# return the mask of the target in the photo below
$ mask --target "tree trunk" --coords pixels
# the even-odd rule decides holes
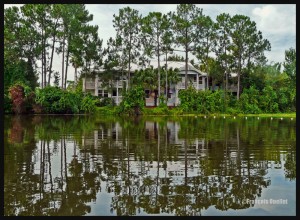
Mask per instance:
[[[227,60],[226,55],[227,57],[226,51],[226,47],[225,45],[224,47],[225,61],[225,76],[226,82],[225,80],[226,83],[225,88],[225,92],[229,91],[228,90],[228,73]],[[225,40],[224,40],[223,44],[226,45],[226,44]],[[225,34],[223,35],[224,39],[225,39]]]
[[[207,77],[207,81],[208,91],[209,89],[209,78],[208,63],[208,51],[207,49],[206,59],[206,63],[205,68],[206,66],[205,70],[206,68]],[[207,46],[208,44],[208,37],[206,38],[207,42]]]
[[[226,99],[227,91],[228,90],[224,89],[226,87],[225,83],[226,85],[226,81],[223,76],[223,85],[224,97],[224,104],[223,108],[224,106],[223,113],[227,112],[226,111]],[[225,73],[226,75],[226,70]]]
[[[63,40],[63,45],[62,43],[63,48],[62,61],[62,81],[61,86],[63,90],[64,88],[64,58],[65,54],[64,56],[65,52],[65,35],[64,33]]]
[[[41,82],[41,88],[43,88],[44,84],[44,75],[43,70],[44,72],[43,64],[44,66],[43,61],[43,55],[44,51],[42,49],[42,55],[41,70],[41,79],[42,77]],[[42,41],[43,43],[43,40]]]
[[[209,76],[207,72],[207,90],[209,90]]]
[[[131,34],[130,37],[130,44],[129,55],[128,70],[127,82],[128,80],[127,85],[127,87],[126,92],[130,87],[130,70],[131,64],[130,66],[131,62],[130,64],[131,60]]]
[[[228,90],[228,73],[229,72],[225,71],[226,83],[226,93]]]
[[[74,90],[75,92],[75,87],[77,80],[77,66],[75,63],[75,67],[73,68],[75,68],[74,79]]]
[[[158,44],[157,51],[158,55],[157,53],[158,57],[158,105],[160,104],[160,100],[159,100],[161,92],[160,89],[160,53],[159,46],[160,48],[159,40],[159,36],[157,36],[157,40]]]
[[[47,84],[46,75],[47,74],[46,67],[46,63],[47,65],[46,60],[46,39],[44,39],[44,49],[43,47],[44,53],[44,86],[45,88]]]
[[[187,87],[188,83],[187,85],[188,81],[187,75],[188,69],[188,52],[186,48],[186,53],[185,68],[185,89],[187,89]]]
[[[166,105],[168,101],[168,75],[167,60],[167,51],[166,53],[166,86],[165,84],[166,92]]]
[[[69,63],[69,48],[67,51],[66,61],[65,76],[64,88],[66,89],[67,75]]]
[[[51,76],[52,72],[52,66],[54,53],[55,45],[55,40],[56,36],[54,34],[52,47],[51,56],[49,70],[48,81],[48,85],[50,85]]]
[[[85,67],[85,84],[84,89],[85,87],[84,96],[86,95],[86,89],[87,91],[86,84],[87,78],[86,77],[86,73],[87,71]],[[87,61],[85,66],[86,68],[87,66]]]
[[[57,18],[54,28],[53,32],[54,30],[53,39],[52,47],[51,56],[50,63],[49,72],[48,81],[48,85],[50,85],[51,76],[52,72],[52,68],[53,60],[55,45],[56,35],[56,30],[58,22],[58,20]]]
[[[160,88],[160,58],[158,55],[158,104],[159,106],[160,102],[159,98],[161,93]]]
[[[239,100],[240,92],[240,71],[238,71],[238,79],[237,92],[237,100]]]
[[[128,91],[130,87],[130,57],[129,59],[128,69],[127,78],[127,86],[126,91]]]
[[[188,81],[187,78],[188,64],[188,46],[186,42],[185,47],[185,89],[187,89],[187,84],[188,86],[187,81]],[[187,29],[186,31],[186,40],[187,38]]]
[[[238,78],[237,93],[237,100],[239,100],[240,94],[240,79],[241,65],[241,57],[239,57],[238,66]]]

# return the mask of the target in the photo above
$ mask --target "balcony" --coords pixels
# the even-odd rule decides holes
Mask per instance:
[[[85,85],[86,85],[86,89],[95,89],[95,83],[93,82],[86,82]]]
[[[198,89],[197,86],[197,82],[193,82],[192,85],[189,81],[188,86],[188,88],[191,84],[195,89],[199,90],[203,90],[205,89],[203,84],[198,84]],[[177,88],[180,89],[185,89],[185,82],[180,82],[177,84]]]
[[[116,88],[123,88],[123,83],[125,82],[126,84],[126,81],[113,81],[112,84],[113,87]],[[102,83],[100,80],[98,83],[98,88],[101,89],[102,87]]]
[[[116,87],[120,88],[123,88],[123,83],[125,82],[126,84],[126,81],[114,81],[113,83],[113,87],[118,88]]]

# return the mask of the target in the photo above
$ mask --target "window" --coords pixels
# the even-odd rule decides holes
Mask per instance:
[[[115,140],[116,140],[117,134],[116,136],[116,131],[112,131],[112,139]]]
[[[102,90],[98,90],[98,97],[103,97]]]
[[[167,98],[171,98],[171,94],[173,93],[168,92],[167,97]]]
[[[146,98],[149,98],[150,96],[150,90],[145,90]]]
[[[123,90],[124,89],[120,88],[118,90],[118,95],[121,96],[122,96]]]
[[[194,82],[197,82],[197,76],[194,76]]]
[[[116,96],[117,96],[117,90],[115,89],[113,89],[113,94],[111,95]]]
[[[199,77],[199,84],[202,84],[203,82],[203,78],[201,77]]]
[[[108,97],[108,91],[107,90],[103,90],[103,97]]]

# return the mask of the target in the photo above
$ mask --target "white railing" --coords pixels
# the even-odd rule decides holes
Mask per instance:
[[[123,82],[125,81],[117,81],[113,82],[113,87],[115,87],[122,88],[123,86]]]
[[[188,81],[188,86],[192,85],[195,89],[202,90],[200,89],[204,89],[204,88],[203,84],[198,84],[198,89],[197,86],[197,82],[193,82],[192,84],[189,82]],[[180,89],[185,89],[185,82],[180,82],[177,84],[177,88]]]
[[[205,90],[205,88],[203,84],[198,84],[198,90]]]
[[[115,88],[119,87],[117,88],[123,88],[123,82],[125,81],[117,81],[119,82],[115,81],[113,83],[112,81],[112,86]],[[98,83],[98,88],[102,88],[102,83],[100,80]]]
[[[85,86],[86,84],[86,89],[94,89],[95,87],[95,83],[93,82],[86,82]]]

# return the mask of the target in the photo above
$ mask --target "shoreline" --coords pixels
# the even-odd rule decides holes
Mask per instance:
[[[138,116],[175,116],[182,117],[180,116],[187,117],[203,117],[212,118],[227,117],[231,118],[236,117],[236,118],[245,117],[252,117],[271,118],[269,117],[276,118],[296,118],[296,112],[294,113],[271,113],[251,114],[238,114],[232,115],[234,114],[218,113],[204,114],[192,113],[172,114],[143,114]],[[20,114],[20,116],[93,116],[91,115],[98,116],[110,116],[117,115],[112,113],[106,114],[102,112],[94,112],[96,113],[88,114],[46,114],[48,113],[40,114]],[[4,116],[16,116],[16,114],[4,114]],[[128,115],[118,115],[120,117],[124,116],[128,117]]]

